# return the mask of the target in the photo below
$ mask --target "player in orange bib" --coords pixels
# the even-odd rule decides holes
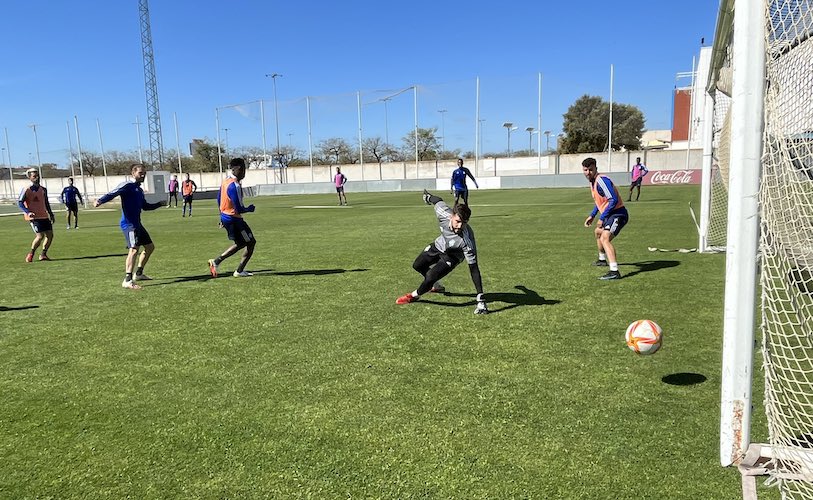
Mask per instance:
[[[18,200],[18,205],[23,212],[26,219],[30,224],[35,234],[30,250],[25,259],[26,262],[32,262],[35,251],[42,244],[42,250],[38,260],[43,261],[52,260],[46,255],[53,240],[53,224],[55,217],[48,200],[46,187],[40,185],[40,179],[39,172],[35,169],[26,170],[26,175],[32,184],[21,191]]]
[[[194,194],[197,189],[196,183],[190,179],[190,175],[185,173],[185,179],[182,183],[181,186],[183,198],[183,210],[182,217],[186,217],[187,208],[188,207],[190,218],[192,215],[192,203]]]
[[[605,280],[613,280],[622,278],[618,268],[616,252],[612,242],[629,220],[629,215],[620,196],[617,188],[609,177],[597,173],[597,161],[593,158],[586,158],[582,163],[584,175],[591,184],[591,193],[595,204],[590,214],[584,222],[584,227],[590,227],[595,217],[599,215],[599,222],[595,230],[595,236],[599,254],[599,259],[593,264],[599,266],[609,266],[609,272],[598,279]]]

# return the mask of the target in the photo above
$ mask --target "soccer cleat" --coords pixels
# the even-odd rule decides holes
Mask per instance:
[[[51,260],[47,255],[43,254],[41,254],[38,259],[40,261],[49,261]]]
[[[147,275],[142,273],[143,274],[135,274],[134,277],[134,281],[147,281],[152,280],[154,279]]]
[[[69,225],[67,225],[66,229],[69,230],[71,229],[71,226]]]
[[[417,301],[418,297],[413,296],[411,293],[407,293],[396,300],[396,304],[401,305],[406,304]]]
[[[603,280],[614,280],[621,279],[621,275],[619,271],[609,271],[608,273],[598,278],[598,279]]]
[[[209,259],[208,261],[210,272],[212,277],[218,277],[218,264],[213,260],[215,259]]]
[[[608,266],[608,262],[605,260],[597,260],[592,264],[593,266],[602,267]]]
[[[25,262],[29,263],[33,262],[33,257],[34,257],[33,253],[30,253],[26,255]]]
[[[431,293],[443,293],[446,291],[445,286],[440,283],[441,282],[436,282],[432,288],[430,290]]]
[[[130,280],[124,280],[122,283],[122,287],[128,289],[140,290],[142,287],[135,283],[134,281]]]
[[[254,274],[246,271],[239,271],[239,272],[235,270],[233,274],[234,277],[250,277]]]

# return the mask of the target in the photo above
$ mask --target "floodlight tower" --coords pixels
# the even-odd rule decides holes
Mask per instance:
[[[155,70],[149,14],[148,0],[139,0],[141,36],[147,109],[149,138],[148,162],[154,171],[157,165],[163,165],[163,153],[159,106],[157,83]]]

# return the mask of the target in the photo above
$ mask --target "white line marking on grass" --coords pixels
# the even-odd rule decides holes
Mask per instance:
[[[14,212],[12,213],[0,213],[0,217],[18,216],[22,216],[24,214],[21,212]],[[94,212],[108,212],[119,211],[118,209],[93,209]],[[59,209],[54,213],[56,214],[63,213],[64,211],[60,209]],[[85,212],[83,209],[83,213]]]
[[[351,208],[353,207],[345,206],[330,205],[326,206],[294,206],[291,208],[298,209],[340,209]]]

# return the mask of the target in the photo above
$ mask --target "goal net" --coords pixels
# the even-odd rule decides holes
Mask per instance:
[[[774,450],[773,470],[785,498],[813,498],[813,338],[813,38],[813,0],[772,0],[766,6],[766,81],[764,107],[764,139],[760,195],[761,304],[765,382],[765,401],[771,446]]]

